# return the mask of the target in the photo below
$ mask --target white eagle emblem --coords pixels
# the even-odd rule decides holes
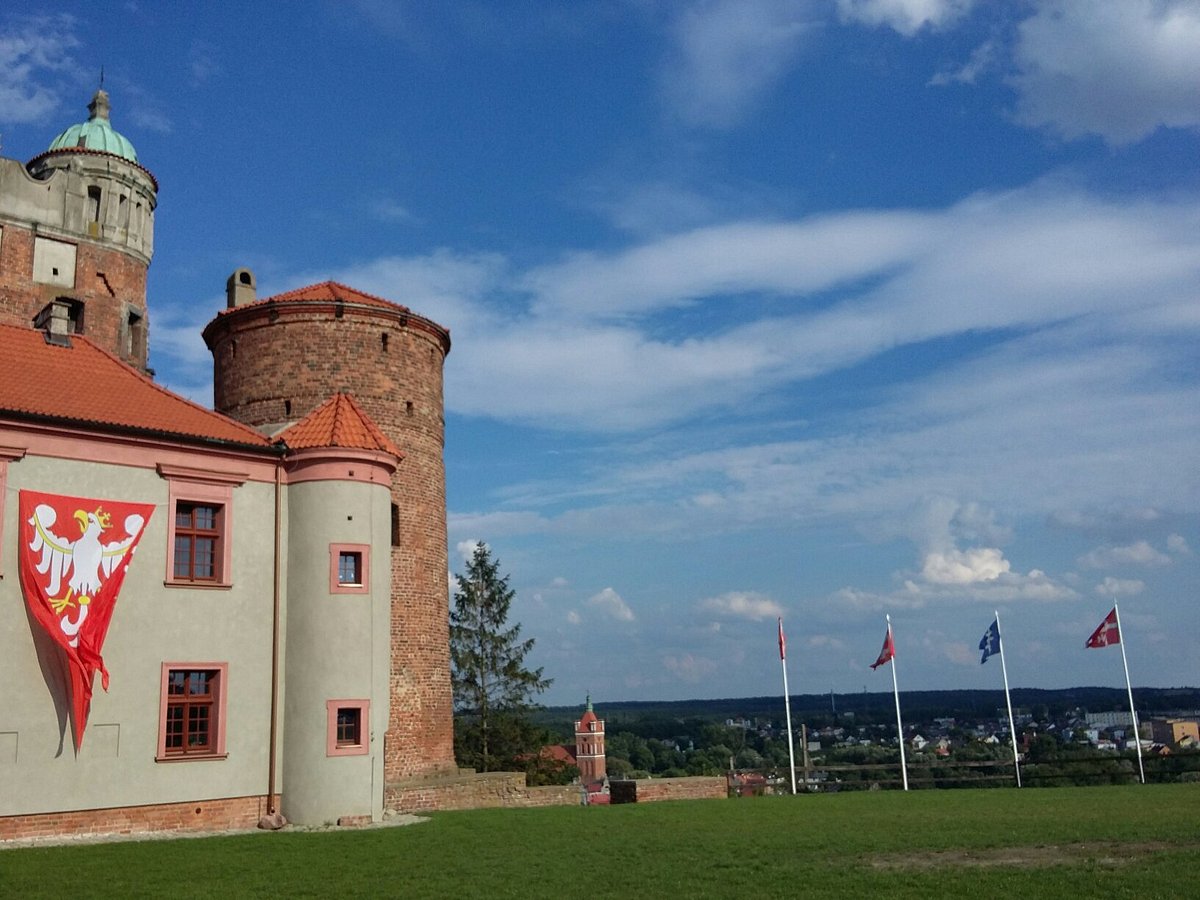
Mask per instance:
[[[133,512],[124,521],[125,539],[102,544],[101,535],[111,527],[111,516],[98,507],[92,513],[82,509],[75,510],[74,516],[81,533],[74,542],[53,532],[58,513],[49,505],[38,504],[29,523],[34,529],[29,551],[42,555],[35,567],[39,575],[49,576],[47,591],[51,606],[60,617],[60,626],[72,647],[78,646],[78,633],[87,617],[88,604],[136,540],[145,522],[144,517]],[[78,616],[73,622],[65,609],[77,605],[79,610]],[[63,578],[68,575],[67,591],[59,597]]]

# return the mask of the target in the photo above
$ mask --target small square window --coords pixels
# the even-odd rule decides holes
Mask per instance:
[[[370,554],[370,544],[330,544],[330,593],[353,594],[369,594],[370,576],[369,558]]]
[[[369,751],[369,700],[327,700],[327,756],[366,755]]]

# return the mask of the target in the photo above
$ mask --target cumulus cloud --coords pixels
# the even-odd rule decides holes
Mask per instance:
[[[1174,533],[1168,536],[1167,543],[1169,551],[1178,555],[1191,555],[1191,550],[1185,538],[1181,535]]]
[[[1132,565],[1151,566],[1165,566],[1171,562],[1170,557],[1153,547],[1145,540],[1140,540],[1128,545],[1118,546],[1109,546],[1098,548],[1079,558],[1079,564],[1089,568],[1101,568]]]
[[[1109,576],[1105,578],[1103,582],[1095,586],[1095,592],[1101,595],[1116,598],[1126,596],[1132,596],[1142,593],[1146,586],[1143,581],[1134,579],[1120,579]]]
[[[973,548],[963,551],[955,550],[927,553],[922,570],[922,578],[933,584],[965,585],[994,580],[1010,571],[1011,565],[1000,550],[995,548]]]
[[[966,583],[945,583],[911,579],[904,580],[902,586],[891,591],[878,592],[849,586],[834,592],[830,597],[832,603],[855,610],[877,612],[899,609],[912,610],[951,605],[995,605],[1012,602],[1053,603],[1078,598],[1078,593],[1066,584],[1037,569],[1031,569],[1028,574],[1005,572],[989,580]]]
[[[709,0],[680,7],[671,25],[672,51],[662,70],[663,95],[673,114],[687,124],[719,128],[732,125],[743,117],[760,94],[775,83],[792,64],[812,23],[807,20],[808,4],[802,0]]]
[[[635,614],[618,593],[609,586],[587,600],[588,605],[598,609],[615,620],[628,622],[635,620]]]
[[[458,541],[455,545],[456,552],[464,563],[470,562],[478,546],[488,547],[485,542],[475,539]]]
[[[760,621],[765,618],[777,617],[783,614],[782,607],[766,595],[751,591],[747,592],[735,591],[701,601],[700,608],[718,615],[755,621]]]
[[[1051,0],[1040,5],[1033,15],[1020,24],[1014,54],[1016,73],[1009,79],[1018,92],[1017,120],[1025,124],[1044,127],[1070,140],[1093,133],[1116,145],[1135,143],[1161,126],[1194,129],[1200,127],[1200,6],[1190,0]]]
[[[837,0],[837,10],[843,21],[860,23],[876,27],[885,25],[906,36],[911,36],[926,26],[935,29],[947,27],[965,16],[974,4],[974,0]]]
[[[0,121],[11,123],[37,122],[44,120],[59,107],[60,100],[59,78],[76,67],[69,52],[80,44],[76,34],[77,23],[72,16],[61,15],[20,17],[0,34]]]

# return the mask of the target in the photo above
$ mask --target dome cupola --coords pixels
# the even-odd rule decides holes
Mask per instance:
[[[120,157],[136,164],[138,160],[136,151],[129,140],[113,128],[110,122],[110,110],[111,106],[108,94],[102,89],[98,89],[88,106],[90,117],[86,122],[70,126],[52,141],[48,151],[75,149],[78,148],[107,153]]]

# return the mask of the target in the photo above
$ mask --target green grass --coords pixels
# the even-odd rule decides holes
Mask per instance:
[[[0,897],[293,897],[346,895],[396,897],[769,897],[820,896],[936,897],[1089,896],[1154,898],[1192,895],[1200,865],[1200,785],[1154,785],[1125,787],[852,793],[814,796],[660,803],[599,808],[568,807],[438,813],[425,824],[348,832],[289,833],[0,851]]]

